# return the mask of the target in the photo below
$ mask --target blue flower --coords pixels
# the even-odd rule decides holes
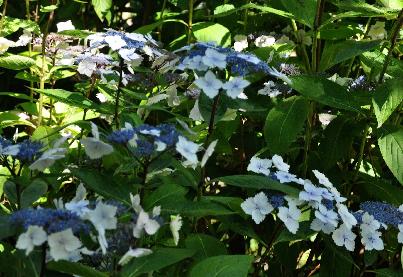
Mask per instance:
[[[3,138],[3,137],[0,136],[0,148],[4,148],[9,146],[12,145],[12,142],[8,140]]]
[[[155,148],[154,144],[148,141],[143,139],[138,139],[140,140],[136,140],[137,146],[135,150],[135,153],[139,156],[149,156],[154,152]]]
[[[275,209],[279,207],[284,206],[285,201],[284,196],[279,194],[277,194],[269,196],[269,201],[273,207]]]
[[[121,144],[125,144],[129,142],[134,136],[135,132],[134,129],[128,129],[124,128],[126,129],[117,130],[111,133],[107,138],[110,142]]]
[[[38,155],[43,145],[41,142],[28,140],[25,140],[17,145],[19,145],[19,151],[16,157],[21,160],[26,161],[31,161],[35,158],[34,157]]]
[[[374,217],[378,221],[387,225],[392,225],[396,227],[400,224],[403,224],[403,212],[402,212],[397,208],[390,204],[383,202],[371,201],[367,201],[360,204],[360,209],[365,212],[366,212]]]
[[[75,234],[82,232],[89,233],[89,226],[83,221],[79,217],[79,216],[72,212],[67,210],[53,209],[46,208],[44,209],[34,209],[30,208],[18,211],[12,214],[9,219],[11,224],[22,226],[26,230],[29,226],[34,225],[43,227],[49,234],[62,231],[71,228]]]

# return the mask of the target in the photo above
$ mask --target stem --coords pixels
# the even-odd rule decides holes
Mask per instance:
[[[311,72],[311,67],[308,55],[306,49],[305,45],[297,39],[298,46],[300,50],[300,53],[302,53],[302,56],[306,72]],[[291,24],[295,34],[296,39],[297,37],[298,28],[295,20],[293,18],[291,21]]]
[[[219,93],[214,99],[214,100],[210,117],[210,120],[208,129],[208,133],[206,139],[206,141],[207,143],[214,129],[214,124],[215,116],[219,101],[220,95]]]
[[[115,109],[114,119],[116,128],[119,129],[120,126],[119,121],[119,100],[121,91],[123,76],[123,70],[124,62],[122,58],[120,58],[120,63],[119,68],[120,66],[119,76],[119,80],[117,92],[116,98]]]
[[[48,32],[49,28],[53,21],[54,15],[54,11],[53,11],[49,13],[49,17],[45,28],[43,33],[42,44],[42,60],[41,69],[40,84],[40,88],[41,90],[45,88],[46,74],[46,41],[48,34]],[[43,94],[40,94],[39,97],[38,118],[38,125],[40,126],[42,122],[43,98]],[[53,3],[55,1],[52,1],[52,5]]]
[[[377,82],[381,83],[383,82],[384,76],[387,70],[388,65],[391,59],[393,50],[396,44],[397,39],[399,32],[402,27],[403,23],[403,8],[399,13],[398,17],[395,23],[392,28],[390,38],[391,44],[388,50],[388,53],[385,59],[385,61],[382,70],[380,74],[379,81]]]
[[[167,0],[164,0],[162,5],[160,17],[160,21],[161,23],[159,27],[158,28],[158,37],[159,41],[162,41],[162,32],[163,18],[166,7]]]
[[[318,69],[320,57],[320,43],[318,37],[318,32],[322,19],[322,17],[324,9],[325,0],[318,0],[316,10],[316,15],[314,23],[314,32],[312,48],[312,71],[314,72],[318,72]]]
[[[4,23],[4,19],[6,15],[7,7],[8,0],[4,0],[3,7],[2,16],[0,20],[0,35],[2,35],[3,25]]]
[[[367,124],[364,131],[364,134],[361,141],[359,154],[355,167],[355,172],[353,177],[353,181],[355,181],[358,175],[360,166],[363,159],[363,156],[366,143],[368,134],[369,134],[369,129],[370,125],[368,124]]]
[[[46,244],[43,244],[42,247],[42,259],[41,264],[40,277],[45,277],[46,265]]]
[[[307,173],[308,165],[308,153],[310,149],[311,140],[312,136],[312,132],[314,120],[315,112],[314,113],[315,108],[315,104],[316,103],[312,102],[310,104],[310,110],[308,114],[308,121],[306,131],[305,139],[304,152],[303,171],[303,177],[305,178]]]
[[[245,35],[247,30],[248,16],[248,9],[245,9],[244,16],[243,24],[243,28],[245,33]],[[248,4],[252,2],[248,0],[247,0],[246,1],[245,5],[246,4]]]
[[[188,44],[190,44],[192,40],[193,33],[192,29],[193,17],[194,0],[189,0],[189,10],[188,27]]]

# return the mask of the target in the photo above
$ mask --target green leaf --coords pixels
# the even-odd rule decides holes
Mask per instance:
[[[366,73],[373,76],[372,81],[377,80],[383,68],[385,61],[386,55],[378,50],[367,52],[363,53],[360,57],[361,63],[363,64],[363,68]],[[390,75],[391,76],[396,78],[400,78],[403,74],[403,61],[395,58],[391,57],[386,72],[386,76]]]
[[[179,23],[186,26],[187,28],[188,24],[184,21],[179,19],[165,19],[153,23],[151,24],[142,26],[135,30],[136,33],[147,34],[151,32],[153,30],[164,24],[164,23],[171,22]]]
[[[35,89],[36,92],[43,94],[55,100],[72,106],[81,108],[86,109],[92,109],[106,113],[110,114],[111,112],[107,109],[99,105],[88,99],[80,93],[78,92],[72,92],[61,89]]]
[[[304,96],[310,99],[329,106],[334,108],[338,108],[355,112],[361,112],[361,106],[367,104],[362,101],[358,96],[348,92],[345,88],[327,79],[322,77],[312,76],[298,76],[294,77],[291,77],[292,82],[291,87]],[[369,105],[369,98],[368,103]]]
[[[314,23],[315,19],[316,13],[317,0],[307,0],[303,1],[297,0],[281,0],[281,2],[286,9],[295,16],[295,19],[311,28],[313,28]]]
[[[0,214],[0,240],[1,240],[8,237],[13,235],[14,232],[13,231],[11,227],[11,225],[8,216],[7,216]]]
[[[14,182],[10,181],[6,181],[4,184],[3,190],[6,197],[11,203],[17,203],[17,192],[16,185]]]
[[[324,137],[320,142],[319,149],[321,164],[323,170],[327,170],[336,164],[340,160],[349,156],[353,140],[354,132],[352,132],[355,123],[354,119],[349,116],[339,116],[332,120],[323,133]]]
[[[32,100],[32,98],[31,97],[27,95],[22,93],[8,92],[0,92],[0,97],[5,96],[13,97],[13,98],[25,100]]]
[[[1,32],[0,30],[0,35],[5,37],[19,30],[20,28],[34,33],[38,35],[41,33],[39,25],[35,22],[33,21],[16,18],[6,16],[2,18],[3,23],[2,28]]]
[[[326,42],[321,58],[319,67],[321,71],[324,71],[335,65],[354,57],[360,55],[360,54],[378,47],[381,42],[380,40],[372,41],[363,41],[347,40],[345,41],[338,42],[328,41]]]
[[[320,270],[320,276],[339,277],[349,276],[351,272],[352,268],[352,263],[350,262],[351,258],[347,250],[343,249],[344,248],[334,246],[332,241],[326,241],[324,252],[322,254]]]
[[[48,188],[47,184],[43,180],[35,179],[29,186],[25,188],[21,194],[21,206],[22,208],[26,208],[30,207],[32,203],[39,199],[40,197],[46,193]]]
[[[368,195],[368,199],[375,199],[381,201],[385,201],[391,204],[398,206],[403,203],[403,189],[392,183],[380,178],[373,177],[363,173],[359,173],[359,178],[363,182],[356,182],[354,186],[358,188],[360,197],[365,196],[363,195]]]
[[[112,0],[91,0],[91,2],[98,17],[101,21],[103,21],[107,15],[109,13],[112,6]]]
[[[67,261],[52,261],[48,263],[47,262],[46,267],[47,269],[64,273],[77,276],[88,277],[106,277],[109,275],[108,274],[98,271],[94,269],[93,268],[80,263],[76,263]]]
[[[40,12],[44,13],[48,13],[53,11],[57,9],[59,7],[56,5],[51,5],[47,6],[42,6],[41,5]]]
[[[214,10],[214,15],[215,15],[226,12],[230,11],[236,8],[235,7],[235,6],[231,4],[222,4],[224,5],[217,6]]]
[[[175,203],[179,200],[185,200],[185,195],[188,190],[176,184],[164,184],[159,186],[155,191],[147,195],[144,200],[144,208],[147,210],[151,209],[155,206],[159,205],[164,209],[172,209],[175,207]]]
[[[70,36],[75,38],[84,39],[88,37],[90,35],[95,33],[87,30],[65,30],[61,32],[58,32],[58,34]]]
[[[219,181],[223,182],[228,185],[240,187],[245,188],[259,189],[263,189],[274,190],[282,192],[291,196],[298,197],[299,194],[299,190],[295,188],[288,184],[281,184],[280,182],[276,181],[264,176],[252,175],[234,175],[230,176],[220,177],[213,180],[214,181]]]
[[[248,276],[248,272],[250,267],[253,260],[253,256],[243,255],[222,255],[208,258],[203,260],[194,266],[190,272],[189,277],[203,277],[207,276],[224,277],[244,277]]]
[[[35,61],[31,58],[23,56],[17,55],[8,54],[0,57],[0,67],[1,67],[13,70],[19,70],[23,69],[28,68],[35,64]]]
[[[196,250],[196,254],[192,257],[197,261],[199,261],[212,256],[225,255],[227,254],[227,252],[225,244],[216,238],[205,234],[192,234],[186,238],[185,243],[186,248]]]
[[[398,181],[403,185],[403,128],[395,126],[384,125],[380,128],[381,134],[378,140],[378,144],[383,158],[389,168]]]
[[[397,10],[399,10],[403,9],[403,1],[401,0],[379,0],[385,7]]]
[[[92,189],[99,194],[107,198],[112,198],[120,201],[128,205],[131,205],[129,198],[129,195],[133,186],[122,180],[117,180],[117,178],[113,176],[100,173],[99,171],[81,168],[79,169],[71,169],[72,174],[82,180],[88,187]]]
[[[237,8],[209,16],[209,18],[216,18],[228,16],[233,14],[234,13],[249,9],[255,9],[262,12],[263,13],[270,13],[278,15],[284,17],[292,19],[296,19],[294,15],[291,13],[273,8],[272,7],[259,5],[253,3],[249,3],[241,6]]]
[[[286,153],[289,149],[289,147],[303,128],[309,109],[309,103],[302,96],[294,96],[287,99],[269,111],[266,120],[264,128],[264,136],[268,146],[272,153],[281,154]]]
[[[389,79],[381,86],[377,88],[374,92],[372,101],[374,109],[378,124],[378,128],[384,124],[389,117],[399,105],[403,100],[403,79]]]
[[[381,269],[375,269],[374,272],[375,272],[377,277],[401,277],[403,275],[403,271],[401,270],[397,270],[389,268],[383,268]]]
[[[190,249],[170,248],[158,248],[154,250],[152,254],[142,257],[133,259],[129,264],[123,267],[121,274],[122,277],[132,277],[139,276],[146,273],[159,270],[163,268],[181,261],[194,255],[195,251]]]

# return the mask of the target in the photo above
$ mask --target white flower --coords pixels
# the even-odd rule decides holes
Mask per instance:
[[[91,77],[93,73],[96,69],[97,66],[95,62],[94,62],[89,59],[83,59],[78,65],[77,71],[81,74],[86,76]]]
[[[385,29],[385,22],[378,21],[373,25],[372,25],[368,33],[368,37],[369,36],[374,40],[378,40],[385,39],[387,35],[387,31]]]
[[[207,71],[207,72],[204,76],[199,78],[194,81],[194,84],[198,86],[209,98],[214,98],[218,93],[221,88],[222,88],[223,84],[219,79],[217,79],[214,73],[210,71]]]
[[[0,55],[4,53],[8,50],[9,47],[13,47],[14,46],[14,42],[3,37],[0,37]]]
[[[328,210],[324,205],[320,204],[319,207],[319,209],[315,211],[315,216],[321,221],[327,224],[329,224],[335,227],[337,227],[338,223],[338,214],[332,210]]]
[[[113,35],[115,36],[106,36],[104,39],[107,44],[108,44],[111,49],[115,51],[118,50],[127,45],[125,41],[119,36],[117,35]]]
[[[207,162],[209,158],[213,153],[216,146],[218,142],[218,140],[214,140],[214,141],[210,143],[205,152],[202,158],[201,163],[201,167],[204,167]]]
[[[273,76],[278,78],[280,79],[289,85],[293,84],[292,83],[291,79],[286,75],[285,74],[280,72],[276,69],[272,67],[270,67],[269,73]]]
[[[152,128],[148,129],[144,129],[140,130],[141,135],[142,134],[149,135],[153,136],[158,137],[160,136],[160,132],[161,132],[159,129],[155,128],[150,127]]]
[[[143,57],[135,52],[137,50],[133,49],[129,49],[121,48],[119,51],[119,55],[130,65],[134,68],[134,67],[138,67],[142,62],[144,60]]]
[[[334,187],[333,187],[329,189],[331,194],[336,202],[339,203],[345,202],[348,199],[346,198],[341,196],[339,191]]]
[[[249,166],[248,164],[247,170],[250,171],[257,173],[263,174],[267,176],[270,174],[270,169],[269,169],[272,165],[272,161],[269,159],[261,159],[255,156],[253,156],[250,161]]]
[[[0,144],[0,155],[7,155],[14,156],[18,154],[19,152],[20,146],[18,145],[12,145],[4,147]]]
[[[206,48],[205,54],[202,59],[203,63],[211,68],[218,67],[218,68],[223,69],[226,67],[226,55],[219,52],[213,49],[209,48],[207,50]]]
[[[249,87],[250,82],[246,80],[241,77],[234,77],[231,79],[222,86],[223,89],[226,90],[227,95],[231,98],[234,99],[238,97],[243,91],[248,85]]]
[[[147,234],[152,235],[156,233],[160,227],[159,223],[155,220],[154,219],[150,219],[149,214],[143,210],[141,210],[138,216],[137,221],[134,227],[133,228],[133,236],[136,238],[140,238],[144,229]]]
[[[19,47],[20,46],[25,46],[29,43],[31,42],[32,38],[32,33],[29,31],[24,29],[23,32],[23,34],[19,37],[18,41],[15,42],[15,46]]]
[[[301,213],[301,212],[297,207],[296,205],[290,205],[290,202],[288,202],[289,206],[288,208],[286,207],[279,207],[278,217],[283,221],[286,227],[291,233],[296,234],[299,228],[299,223],[298,221],[300,217]]]
[[[79,249],[82,245],[81,241],[76,237],[74,235],[71,228],[70,228],[63,231],[54,233],[48,236],[48,244],[50,248],[50,255],[55,261],[62,260],[68,260],[72,253]]]
[[[333,185],[325,175],[317,170],[312,170],[312,171],[317,179],[318,179],[318,182],[328,188],[332,188],[333,186]]]
[[[199,55],[198,55],[191,58],[184,58],[187,59],[186,62],[187,63],[186,67],[190,69],[200,71],[204,71],[208,70],[209,67],[203,63],[203,57]],[[185,63],[185,60],[184,61]]]
[[[95,124],[91,122],[92,129],[92,133],[93,137],[82,138],[80,142],[84,145],[86,154],[88,155],[90,159],[96,159],[100,158],[105,155],[107,155],[113,152],[113,147],[110,145],[101,141],[99,138],[99,133],[98,128]]]
[[[136,249],[129,248],[129,249],[122,257],[119,261],[118,264],[123,266],[124,265],[128,263],[132,258],[136,258],[149,255],[153,253],[152,250],[144,248],[134,248]]]
[[[179,230],[181,229],[182,225],[182,217],[179,215],[175,216],[174,216],[170,223],[170,229],[172,233],[174,240],[175,245],[177,246],[179,241]]]
[[[184,137],[183,136],[179,136],[178,138],[178,142],[176,144],[176,150],[188,161],[192,164],[196,164],[198,163],[198,159],[196,154],[199,149],[199,145],[193,142],[188,140]]]
[[[403,224],[399,224],[398,227],[399,231],[398,236],[398,243],[403,243]]]
[[[320,113],[319,115],[318,113],[318,118],[322,125],[322,126],[326,126],[330,124],[331,121],[337,117],[338,116],[326,113]]]
[[[19,236],[16,244],[16,248],[24,250],[25,249],[26,250],[25,254],[28,255],[34,248],[34,246],[38,246],[43,244],[47,239],[47,235],[42,226],[30,225],[25,233],[20,234],[20,236]]]
[[[238,54],[237,57],[251,63],[255,64],[259,64],[261,61],[260,59],[253,55],[247,54]]]
[[[354,251],[355,246],[355,242],[356,235],[352,232],[350,228],[344,224],[340,225],[338,229],[337,229],[333,232],[332,237],[336,245],[341,246],[345,246],[347,250],[352,251]]]
[[[281,171],[288,172],[290,167],[289,165],[284,162],[282,157],[278,155],[274,155],[272,158],[273,165],[279,170]]]
[[[272,205],[270,204],[266,195],[262,192],[261,192],[252,197],[250,197],[245,200],[241,205],[241,207],[245,213],[251,215],[256,224],[260,224],[265,218],[267,214],[271,213],[274,209]]]
[[[322,188],[319,188],[315,186],[311,183],[309,182],[305,182],[304,185],[304,191],[301,191],[299,194],[299,199],[310,202],[308,201],[313,201],[320,202],[322,199]]]
[[[282,183],[296,182],[299,180],[296,177],[296,175],[286,172],[282,171],[278,171],[273,175],[275,175],[279,182]]]
[[[65,153],[68,149],[60,148],[53,148],[55,149],[50,149],[44,152],[36,161],[32,163],[29,167],[32,170],[36,170],[43,171],[54,164],[56,160],[61,159],[65,157]]]
[[[310,228],[315,231],[321,231],[326,234],[330,234],[331,233],[335,230],[335,226],[332,225],[332,224],[321,221],[319,218],[315,218],[311,223]]]
[[[381,225],[379,221],[376,220],[373,216],[366,212],[365,212],[362,217],[362,223],[360,224],[360,228],[362,232],[373,232],[379,229]]]
[[[361,241],[364,246],[365,246],[365,250],[374,250],[372,249],[379,250],[383,250],[384,248],[384,244],[381,238],[381,232],[372,230],[366,230],[361,232]]]
[[[274,45],[276,41],[274,37],[272,36],[268,36],[262,35],[255,39],[255,40],[254,44],[258,47],[268,47]]]
[[[94,210],[90,210],[86,213],[84,217],[92,222],[93,225],[97,228],[109,230],[112,229],[116,229],[117,225],[117,220],[116,216],[117,208],[118,207],[107,204],[104,204],[102,201],[98,202],[95,209]]]
[[[199,107],[199,102],[197,98],[193,107],[190,112],[189,117],[189,118],[194,120],[197,121],[204,121],[204,120],[201,114]]]
[[[266,95],[270,97],[271,98],[273,98],[281,94],[281,93],[276,87],[275,83],[273,81],[269,81],[264,83],[264,87],[262,89],[258,90],[258,94],[261,95]]]
[[[73,25],[71,20],[67,20],[69,21],[61,22],[60,22],[56,24],[57,28],[57,32],[60,32],[68,30],[75,30],[75,29],[74,25]]]
[[[338,214],[339,214],[344,225],[351,229],[353,225],[354,226],[357,225],[357,221],[355,217],[348,211],[347,207],[343,204],[337,203],[336,205],[338,209]]]
[[[130,198],[132,207],[136,213],[141,213],[139,212],[143,209],[142,208],[140,204],[140,196],[141,195],[137,194],[133,196],[130,192]]]
[[[235,35],[234,38],[234,47],[235,51],[240,52],[247,48],[248,47],[248,43],[247,36],[243,35]]]

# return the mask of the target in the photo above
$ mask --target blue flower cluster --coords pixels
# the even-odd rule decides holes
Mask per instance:
[[[250,73],[259,72],[268,74],[272,71],[268,65],[264,62],[252,54],[239,53],[234,50],[230,48],[226,48],[210,43],[203,43],[199,42],[194,44],[190,46],[191,48],[188,53],[188,57],[192,58],[196,56],[204,56],[207,49],[213,49],[221,53],[226,55],[226,60],[227,64],[230,68],[232,74],[241,76],[245,76]],[[181,61],[184,59],[183,57]]]
[[[167,147],[171,147],[175,145],[178,140],[179,134],[174,126],[170,124],[161,124],[157,126],[153,126],[146,124],[144,124],[134,128],[125,128],[112,132],[108,137],[108,141],[119,144],[126,144],[134,138],[136,143],[135,154],[139,156],[149,156],[157,149],[156,142],[164,143]]]
[[[3,137],[0,136],[0,147],[3,148],[7,147],[13,144],[12,143],[12,142],[8,140],[3,138]]]
[[[282,206],[284,206],[285,201],[284,196],[285,195],[276,194],[268,196],[270,204],[272,205],[274,209],[278,208]]]
[[[34,225],[43,227],[49,234],[62,231],[71,228],[73,233],[77,234],[81,232],[89,233],[90,227],[74,213],[68,210],[52,209],[47,208],[43,209],[40,208],[36,209],[29,208],[18,211],[12,214],[9,219],[10,223],[14,225],[21,226],[26,230],[29,226]]]
[[[364,213],[366,212],[374,217],[378,221],[387,225],[392,225],[396,227],[400,224],[403,224],[403,212],[394,206],[390,204],[383,202],[371,201],[367,201],[360,204],[360,208]]]
[[[43,144],[41,142],[37,141],[32,141],[27,139],[18,144],[19,146],[19,151],[17,155],[16,156],[19,160],[24,161],[33,161],[35,157],[39,154],[41,149],[43,148]]]

